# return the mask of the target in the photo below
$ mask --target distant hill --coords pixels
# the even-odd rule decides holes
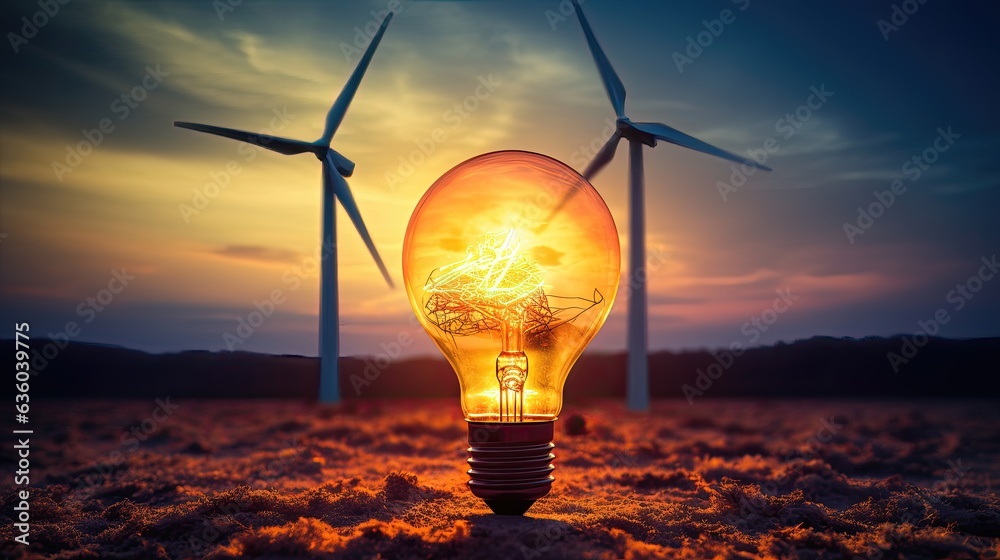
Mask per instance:
[[[887,356],[892,351],[900,355],[904,337],[858,339],[816,337],[804,340],[751,349],[730,361],[724,352],[716,359],[710,350],[667,351],[650,354],[651,391],[654,397],[704,398],[753,396],[796,397],[1000,397],[1000,338],[957,340],[933,338],[895,372]],[[310,357],[232,352],[191,351],[167,354],[153,354],[107,345],[71,341],[50,361],[34,354],[31,398],[152,398],[166,396],[192,398],[271,398],[314,399],[318,388],[318,359]],[[341,358],[341,385],[344,398],[429,397],[458,396],[458,382],[446,361],[435,358],[402,359],[386,363],[364,358]],[[568,401],[599,397],[624,397],[625,388],[625,354],[587,353],[575,365],[564,392]],[[38,351],[50,341],[33,339],[30,346]],[[13,394],[13,383],[6,383],[2,390],[5,395]],[[14,342],[6,339],[4,347],[13,350]]]

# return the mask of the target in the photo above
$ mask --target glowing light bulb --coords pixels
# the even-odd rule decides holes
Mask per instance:
[[[420,322],[450,363],[459,378],[462,408],[469,426],[470,489],[498,514],[523,514],[535,500],[548,493],[552,483],[553,424],[562,407],[562,391],[571,367],[607,318],[616,294],[620,272],[620,249],[616,226],[608,208],[594,188],[574,170],[549,157],[522,151],[504,151],[477,156],[448,171],[431,186],[415,209],[408,226],[403,246],[403,273],[409,300]]]

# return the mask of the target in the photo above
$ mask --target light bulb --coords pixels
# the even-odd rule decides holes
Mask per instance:
[[[419,321],[452,366],[459,379],[462,409],[469,427],[469,488],[496,513],[522,515],[535,500],[549,493],[553,479],[553,425],[562,407],[564,385],[571,368],[607,318],[617,291],[620,272],[620,249],[616,225],[603,199],[585,179],[563,163],[543,155],[520,151],[500,151],[477,156],[449,170],[426,191],[410,218],[403,245],[403,274],[409,300]]]

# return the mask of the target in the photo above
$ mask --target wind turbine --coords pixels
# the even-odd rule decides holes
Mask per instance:
[[[174,122],[175,126],[225,137],[256,145],[286,155],[313,153],[322,164],[323,198],[323,215],[320,320],[319,340],[320,354],[320,402],[335,403],[340,400],[338,369],[339,347],[337,256],[335,238],[336,232],[334,198],[338,199],[359,233],[389,286],[394,287],[392,280],[363,221],[355,200],[345,178],[353,174],[355,164],[329,146],[355,94],[378,45],[393,15],[391,11],[385,18],[341,92],[328,112],[322,136],[316,141],[308,142],[189,122]]]
[[[629,281],[633,287],[628,304],[628,354],[627,403],[631,410],[647,410],[649,405],[647,291],[647,275],[640,273],[645,265],[645,234],[643,144],[654,148],[659,140],[732,161],[746,164],[767,171],[772,169],[753,160],[720,149],[664,124],[647,122],[633,122],[625,114],[625,88],[599,44],[577,0],[572,0],[589,48],[617,117],[615,132],[594,157],[582,174],[588,181],[612,160],[620,140],[624,138],[629,141],[629,211],[630,219],[629,262]],[[565,198],[550,215],[554,215],[566,203]]]

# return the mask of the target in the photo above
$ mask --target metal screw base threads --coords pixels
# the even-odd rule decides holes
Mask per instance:
[[[554,420],[533,422],[484,422],[468,421],[469,487],[474,495],[484,500],[494,513],[500,515],[523,515],[536,500],[548,494],[553,480],[553,448]]]

